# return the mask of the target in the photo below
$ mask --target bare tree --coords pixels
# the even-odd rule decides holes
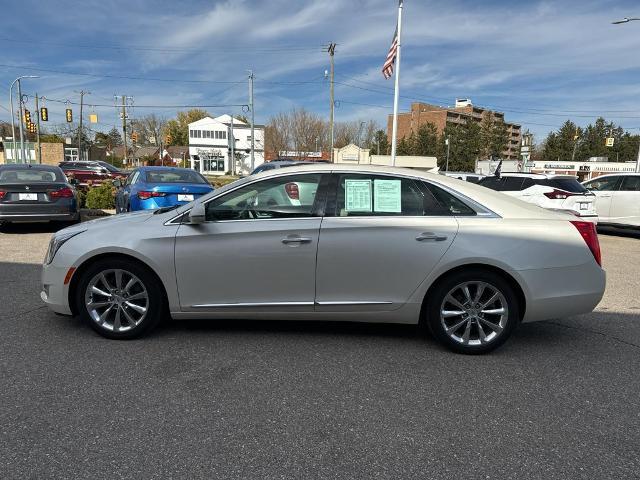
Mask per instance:
[[[163,135],[165,134],[165,129],[167,125],[167,120],[163,117],[159,117],[154,114],[150,114],[140,118],[131,120],[132,130],[138,134],[138,144],[143,145],[147,145],[160,146],[161,143],[164,143]]]

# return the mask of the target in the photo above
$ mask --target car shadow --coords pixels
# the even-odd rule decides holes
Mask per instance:
[[[54,233],[70,225],[66,223],[50,222],[37,222],[35,223],[8,223],[0,224],[0,233],[7,234],[23,234],[46,233]]]

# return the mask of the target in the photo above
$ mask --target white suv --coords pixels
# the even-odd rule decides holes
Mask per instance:
[[[499,177],[495,176],[483,178],[478,184],[551,210],[565,211],[597,224],[598,216],[595,205],[595,195],[593,194],[577,181],[576,177],[565,175],[516,173],[504,173]]]
[[[609,224],[615,226],[640,227],[640,173],[605,174],[582,184],[596,196],[596,206],[600,224]]]

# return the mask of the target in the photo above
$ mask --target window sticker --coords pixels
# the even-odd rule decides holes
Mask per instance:
[[[345,179],[345,210],[348,212],[372,212],[372,181],[369,179]]]
[[[392,213],[401,213],[402,209],[401,200],[401,180],[382,180],[376,179],[374,182],[374,198],[375,212]]]

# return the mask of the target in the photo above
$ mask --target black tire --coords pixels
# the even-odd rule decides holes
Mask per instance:
[[[454,352],[466,354],[480,354],[487,353],[501,346],[509,337],[520,321],[520,307],[518,299],[513,287],[502,276],[490,271],[475,268],[456,272],[442,279],[429,294],[426,305],[424,322],[433,336],[446,347]],[[444,303],[446,298],[453,291],[454,301],[463,290],[455,290],[465,284],[469,284],[467,290],[474,299],[480,289],[479,285],[485,284],[497,291],[500,295],[495,302],[488,305],[485,310],[476,307],[491,299],[492,293],[488,287],[484,288],[481,300],[471,306],[472,310],[454,309],[465,312],[466,317],[455,315],[449,318],[441,316],[441,311],[447,307],[453,310],[451,302]],[[484,311],[499,311],[498,306],[506,302],[506,312],[502,315],[488,314]],[[474,339],[464,344],[464,331],[467,327],[470,323],[468,338]],[[481,341],[481,326],[486,340],[492,333],[496,335],[488,341]],[[460,328],[447,332],[446,325],[451,328],[461,323]],[[495,328],[489,327],[487,322],[494,324]],[[496,334],[498,327],[502,329]],[[473,345],[472,342],[481,342]],[[460,296],[461,300],[466,297]]]
[[[82,273],[77,285],[75,296],[76,307],[82,320],[98,333],[106,338],[124,340],[138,338],[148,333],[156,327],[162,320],[168,316],[168,307],[164,291],[158,279],[150,270],[137,262],[124,259],[116,259],[112,260],[100,260],[91,265]],[[147,296],[146,313],[143,319],[136,325],[128,324],[131,328],[125,331],[115,331],[106,324],[100,325],[91,315],[85,301],[85,296],[90,283],[99,273],[110,272],[115,270],[121,270],[135,276],[146,291]],[[124,315],[121,321],[125,322]]]

